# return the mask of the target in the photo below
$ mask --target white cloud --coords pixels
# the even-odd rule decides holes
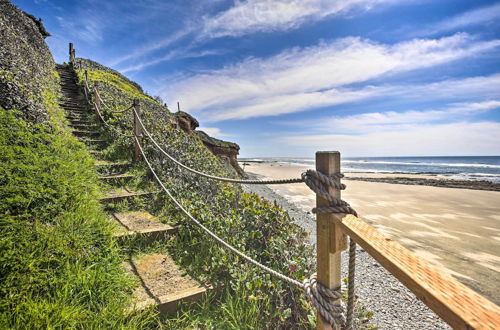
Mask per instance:
[[[466,57],[472,56],[499,46],[500,40],[479,41],[464,33],[460,33],[440,39],[417,39],[392,45],[380,44],[360,38],[346,38],[312,47],[288,49],[277,55],[265,59],[249,58],[239,63],[216,70],[201,72],[170,83],[166,90],[160,93],[166,99],[179,99],[188,110],[199,114],[207,120],[213,121],[275,115],[295,112],[318,107],[350,102],[373,96],[387,89],[386,87],[376,90],[370,87],[359,90],[347,89],[346,85],[362,82],[388,74],[429,67]]]
[[[174,59],[192,58],[196,58],[213,55],[219,55],[224,53],[226,51],[220,50],[208,50],[196,52],[194,51],[190,51],[186,49],[176,49],[169,52],[165,55],[148,61],[141,62],[125,68],[118,70],[124,73],[126,73],[141,70],[144,68],[166,61]]]
[[[140,47],[136,48],[126,55],[120,57],[113,60],[109,63],[110,66],[114,66],[123,62],[143,56],[149,53],[154,51],[168,46],[181,39],[189,34],[193,32],[193,28],[187,27],[175,32],[161,40],[158,40],[152,43],[144,45]],[[162,61],[161,58],[158,63]]]
[[[453,104],[447,108],[435,110],[423,110],[418,111],[414,110],[399,112],[392,111],[367,113],[345,116],[333,116],[319,119],[311,122],[303,121],[295,123],[297,125],[306,126],[310,125],[311,129],[324,130],[339,133],[356,133],[389,131],[400,130],[409,125],[411,127],[416,124],[427,124],[438,121],[457,121],[464,120],[465,117],[500,108],[500,101],[493,100],[480,102],[462,103]]]
[[[490,24],[496,22],[500,17],[500,2],[492,5],[468,11],[450,18],[432,26],[426,29],[420,30],[419,34],[424,35],[428,35],[437,33],[442,32],[451,31],[459,29],[470,26]]]
[[[398,130],[372,132],[368,131],[358,135],[338,134],[306,135],[296,136],[286,136],[278,138],[275,142],[298,148],[305,149],[311,153],[317,150],[338,150],[347,156],[373,156],[406,155],[496,155],[500,154],[500,122],[479,122],[475,123],[459,122],[457,123],[426,125],[407,125]]]
[[[202,131],[203,131],[209,135],[209,136],[218,137],[227,137],[232,135],[222,133],[220,129],[216,127],[200,127],[196,129]]]
[[[385,0],[340,0],[335,1],[329,0],[249,0],[247,1],[237,1],[235,5],[227,10],[216,15],[205,19],[202,37],[208,37],[213,38],[227,36],[241,36],[247,34],[259,32],[279,31],[283,31],[295,28],[309,21],[318,21],[328,16],[349,12],[354,9],[366,10],[375,5],[386,2],[394,2]]]

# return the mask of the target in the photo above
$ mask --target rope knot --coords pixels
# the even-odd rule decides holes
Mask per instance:
[[[340,288],[334,289],[327,288],[317,281],[317,274],[313,273],[310,277],[303,280],[303,288],[306,295],[314,304],[321,316],[331,324],[335,330],[337,329],[337,325],[345,326],[344,308],[341,301],[342,295]],[[339,300],[339,304],[333,304],[330,300]]]
[[[312,213],[343,213],[357,215],[356,211],[346,202],[330,193],[328,188],[332,187],[339,190],[343,190],[347,187],[339,181],[344,175],[340,173],[336,173],[329,176],[317,171],[310,169],[303,173],[302,174],[302,178],[305,184],[312,190],[324,199],[328,201],[330,205],[322,207],[313,208]]]

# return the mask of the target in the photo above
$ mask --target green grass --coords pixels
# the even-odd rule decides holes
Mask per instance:
[[[76,141],[68,132],[43,124],[29,124],[15,117],[15,112],[0,109],[0,328],[137,328],[144,327],[153,322],[149,314],[127,315],[126,308],[134,282],[122,269],[120,255],[112,236],[110,223],[97,200],[98,193],[97,178],[89,155],[82,144]]]

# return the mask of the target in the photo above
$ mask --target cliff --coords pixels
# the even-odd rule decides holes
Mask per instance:
[[[23,12],[6,0],[0,0],[0,106],[6,109],[17,109],[23,113],[19,116],[33,123],[45,122],[49,119],[49,114],[53,109],[57,98],[55,94],[58,88],[58,79],[54,72],[55,63],[48,47],[43,39],[48,35],[40,20],[36,20],[33,16]]]

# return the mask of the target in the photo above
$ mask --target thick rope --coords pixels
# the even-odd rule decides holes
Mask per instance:
[[[212,179],[220,181],[233,183],[252,184],[280,184],[299,183],[304,182],[303,178],[280,179],[278,180],[245,180],[228,178],[211,175],[204,173],[189,167],[176,159],[164,150],[152,136],[147,129],[143,123],[141,118],[134,108],[133,110],[138,121],[147,137],[149,138],[159,151],[180,167],[186,170],[206,178]]]
[[[308,187],[324,199],[328,201],[331,205],[313,208],[312,213],[341,213],[357,215],[356,211],[346,202],[330,193],[328,188],[332,187],[343,191],[346,187],[344,184],[340,183],[340,178],[344,177],[340,173],[329,176],[314,170],[308,170],[302,174],[303,180]]]
[[[356,250],[356,243],[351,237],[349,240],[349,253],[348,276],[348,296],[346,316],[346,324],[345,326],[346,330],[352,329],[353,318],[354,314],[355,300],[355,272]]]
[[[333,299],[340,299],[342,295],[340,289],[330,289],[322,285],[316,281],[316,273],[302,283],[276,271],[264,265],[240,251],[219,237],[201,223],[188,212],[165,186],[158,176],[145,154],[141,144],[137,136],[134,137],[143,158],[151,172],[160,186],[185,215],[199,227],[224,247],[228,249],[240,257],[265,271],[270,274],[288,283],[303,289],[305,293],[315,305],[319,313],[337,330],[337,324],[344,325],[345,321],[342,305],[334,305],[328,300]]]
[[[129,137],[134,137],[134,135],[128,135],[121,132],[113,126],[106,122],[106,120],[104,119],[96,102],[92,101],[87,98],[87,101],[94,106],[95,109],[101,122],[109,129],[110,129],[120,136]],[[85,81],[85,87],[87,91],[86,96],[87,94],[87,97],[90,92],[87,81]],[[93,93],[100,99],[99,93],[95,92]]]

